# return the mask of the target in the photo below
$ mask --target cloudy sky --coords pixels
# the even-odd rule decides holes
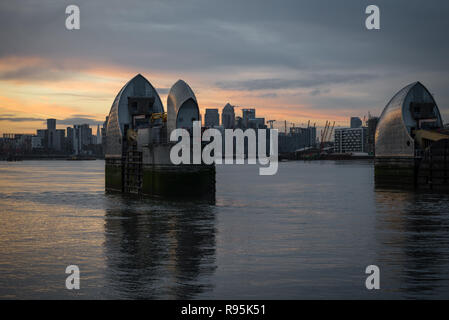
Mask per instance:
[[[31,132],[44,126],[43,120],[50,117],[56,118],[61,128],[74,123],[97,123],[103,121],[117,92],[135,74],[142,73],[157,89],[165,105],[167,91],[179,78],[188,82],[195,92],[202,110],[213,107],[221,109],[227,102],[242,107],[254,107],[258,116],[301,125],[310,120],[320,126],[327,120],[336,121],[336,125],[347,126],[349,116],[378,115],[394,93],[409,83],[420,80],[433,93],[445,120],[449,121],[449,41],[449,2],[445,0],[370,1],[356,0],[335,1],[313,0],[308,1],[240,0],[80,1],[21,0],[0,2],[0,132]],[[365,28],[365,8],[370,4],[377,4],[381,11],[381,30],[369,31]],[[65,28],[65,7],[70,4],[78,5],[81,12],[81,29],[69,31]]]

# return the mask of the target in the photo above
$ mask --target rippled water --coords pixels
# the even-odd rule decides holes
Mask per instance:
[[[277,176],[259,176],[257,166],[217,166],[217,190],[215,203],[178,201],[159,199],[139,199],[104,193],[104,161],[25,161],[11,163],[0,162],[0,298],[216,298],[253,299],[342,298],[449,298],[449,199],[447,195],[375,189],[372,164],[368,162],[281,162]],[[81,272],[81,289],[76,291],[65,290],[65,267],[72,264],[79,265]],[[365,288],[365,267],[372,264],[379,265],[381,272],[381,290],[369,291]]]

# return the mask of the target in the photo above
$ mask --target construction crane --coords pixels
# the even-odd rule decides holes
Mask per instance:
[[[321,137],[320,150],[320,154],[322,153],[324,146],[325,143],[328,139],[328,135],[330,139],[335,123],[335,120],[332,126],[332,129],[330,129],[330,121],[326,121],[325,127],[324,128],[321,132]]]
[[[321,130],[320,148],[320,154],[321,154],[323,149],[324,143],[324,134],[327,128],[328,123],[327,119],[324,127],[325,128]]]
[[[324,140],[325,135],[328,127],[328,122],[327,119],[324,127],[321,132],[321,142],[325,141]]]

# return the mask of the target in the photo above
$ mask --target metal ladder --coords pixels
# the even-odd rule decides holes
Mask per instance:
[[[132,145],[126,154],[124,166],[124,192],[134,194],[140,194],[142,189],[143,180],[142,159],[142,152],[138,151],[136,145]]]

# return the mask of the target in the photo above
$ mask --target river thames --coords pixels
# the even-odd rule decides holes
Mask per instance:
[[[281,162],[276,176],[258,176],[258,165],[217,166],[216,198],[214,203],[197,201],[177,201],[165,199],[142,199],[104,193],[104,161],[55,161],[0,162],[0,298],[5,299],[309,299],[368,299],[449,298],[449,196],[444,194],[376,189],[371,161],[349,161]],[[365,267],[375,264],[380,268],[380,290],[367,290],[365,286]],[[81,273],[80,290],[66,290],[65,284],[67,265],[77,265]]]

